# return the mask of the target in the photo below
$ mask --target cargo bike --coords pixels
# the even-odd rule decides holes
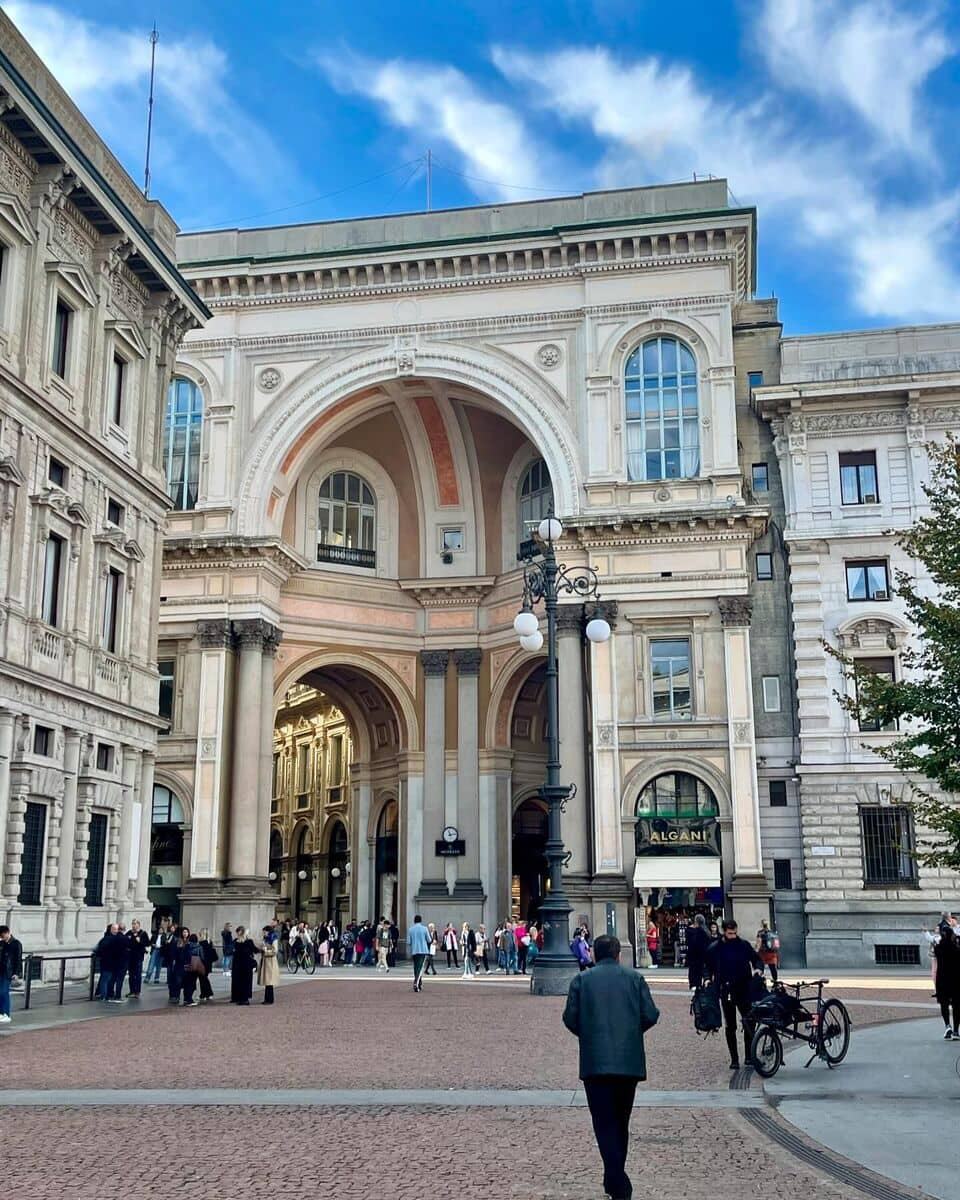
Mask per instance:
[[[823,998],[823,987],[829,983],[828,978],[786,985],[780,981],[761,999],[754,1002],[750,1010],[750,1020],[757,1024],[751,1045],[751,1057],[755,1068],[762,1077],[769,1078],[776,1074],[784,1060],[784,1039],[806,1042],[813,1052],[805,1067],[820,1057],[830,1069],[842,1062],[850,1046],[851,1021],[847,1010],[841,1001],[834,997]]]

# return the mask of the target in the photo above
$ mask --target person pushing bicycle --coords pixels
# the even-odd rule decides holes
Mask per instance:
[[[749,1062],[755,1023],[749,1018],[751,1004],[750,987],[753,972],[763,973],[763,964],[753,945],[738,936],[738,926],[736,920],[728,919],[722,922],[722,939],[711,946],[707,955],[707,970],[716,983],[720,994],[726,1040],[731,1056],[730,1069],[739,1069],[740,1065],[737,1043],[737,1013],[742,1017],[745,1047],[744,1061]]]

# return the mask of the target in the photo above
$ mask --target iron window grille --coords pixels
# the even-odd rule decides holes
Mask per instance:
[[[913,816],[910,810],[903,806],[860,806],[860,812],[864,881],[865,887],[898,886],[918,887],[917,863],[914,853],[915,846]]]
[[[47,811],[46,805],[41,803],[27,802],[24,821],[23,848],[21,858],[20,888],[17,902],[24,905],[38,906],[41,902],[41,896]]]
[[[792,890],[793,886],[792,879],[792,867],[791,860],[787,859],[773,859],[774,875],[774,884],[775,890]]]
[[[93,813],[90,817],[87,866],[85,885],[85,904],[90,907],[100,907],[103,903],[103,886],[107,843],[108,817],[102,813]]]
[[[876,965],[889,965],[893,966],[910,965],[920,966],[920,946],[911,944],[876,944],[874,948]]]

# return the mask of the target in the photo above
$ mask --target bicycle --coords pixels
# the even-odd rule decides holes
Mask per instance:
[[[823,1059],[830,1069],[842,1062],[848,1051],[852,1024],[848,1011],[838,998],[823,998],[823,986],[829,983],[828,978],[788,985],[778,982],[770,993],[751,1007],[750,1019],[758,1023],[751,1044],[751,1058],[756,1071],[764,1078],[770,1078],[776,1074],[784,1060],[783,1037],[804,1041],[814,1050],[804,1067],[809,1067],[815,1058]],[[806,1006],[816,999],[816,1012],[810,1012]],[[802,995],[802,990],[816,988],[816,992]]]
[[[288,973],[295,974],[302,968],[309,975],[314,975],[317,968],[316,958],[312,947],[303,947],[298,951],[291,950],[286,963]]]

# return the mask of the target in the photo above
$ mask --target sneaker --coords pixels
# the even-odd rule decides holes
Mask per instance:
[[[954,1035],[952,1030],[950,1027],[946,1027],[943,1037],[944,1040],[953,1040]]]
[[[732,1060],[729,1065],[729,1069],[734,1070],[740,1070],[740,1062],[737,1060]]]
[[[0,1023],[11,1023],[12,1019],[10,1015],[4,1014],[0,1014]]]
[[[184,1006],[188,1007],[199,1006],[199,1002],[196,998]]]

